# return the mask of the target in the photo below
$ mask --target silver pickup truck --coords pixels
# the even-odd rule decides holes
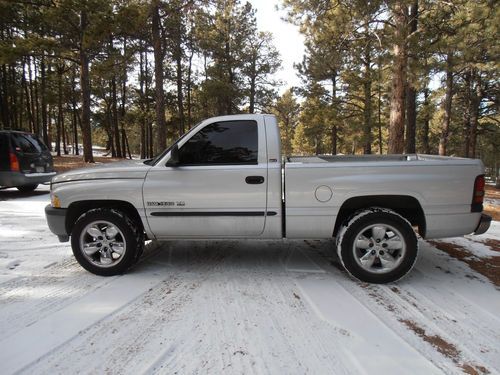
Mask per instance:
[[[422,155],[288,157],[284,161],[281,155],[279,130],[275,116],[268,115],[236,115],[212,118],[203,121],[156,158],[151,160],[109,164],[103,167],[71,171],[54,177],[51,186],[51,204],[46,209],[47,224],[62,242],[70,239],[74,255],[85,269],[99,275],[113,275],[125,272],[140,258],[145,239],[322,239],[335,238],[335,247],[342,264],[351,275],[365,282],[380,283],[395,281],[409,272],[416,260],[418,247],[416,231],[424,238],[450,237],[473,233],[485,233],[492,219],[482,213],[484,189],[484,168],[480,160]]]

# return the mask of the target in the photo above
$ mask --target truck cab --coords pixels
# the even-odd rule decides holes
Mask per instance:
[[[145,179],[143,189],[145,215],[150,229],[158,239],[186,237],[209,238],[232,237],[282,238],[281,225],[281,160],[278,128],[274,116],[238,115],[213,118],[203,122],[166,152],[150,169]]]

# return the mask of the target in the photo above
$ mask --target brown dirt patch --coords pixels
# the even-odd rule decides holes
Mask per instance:
[[[426,333],[425,329],[421,327],[414,321],[406,319],[399,319],[405,326],[414,332],[426,342],[433,346],[438,352],[451,359],[454,363],[458,364],[464,373],[472,375],[489,374],[489,370],[483,366],[469,363],[460,363],[460,355],[461,353],[456,346],[450,343],[438,335],[430,335]]]
[[[486,185],[485,188],[485,196],[486,198],[495,199],[500,199],[500,189],[495,188],[494,186]]]
[[[410,330],[414,331],[417,335],[430,344],[435,348],[442,354],[456,362],[458,361],[460,355],[460,351],[452,344],[448,342],[438,335],[431,335],[426,334],[426,331],[415,322],[410,320],[404,319],[400,319],[400,321],[407,326]]]
[[[475,366],[465,363],[461,365],[462,370],[463,368],[464,373],[471,375],[490,374],[490,372],[486,367],[477,365]]]
[[[431,241],[427,241],[438,249],[443,251],[452,257],[466,263],[474,270],[489,279],[492,283],[498,287],[500,287],[500,256],[496,256],[487,258],[481,258],[474,255],[466,248],[462,246],[445,242]]]
[[[490,247],[491,250],[494,251],[500,252],[500,240],[492,239],[487,239],[481,242],[487,246]]]
[[[491,216],[495,221],[500,221],[500,205],[496,205],[490,204],[485,203],[483,207],[484,207],[484,213]],[[495,199],[500,201],[500,189],[498,189],[492,186],[486,185],[485,188],[485,198],[490,199]]]
[[[500,221],[500,206],[487,204],[484,204],[483,212],[488,215],[489,215],[496,221]]]
[[[98,166],[97,162],[98,163],[108,163],[123,160],[123,159],[107,157],[94,157],[95,163],[87,163],[83,161],[83,156],[54,156],[53,159],[54,163],[54,167],[57,172],[65,172],[74,169],[80,168],[84,168]]]

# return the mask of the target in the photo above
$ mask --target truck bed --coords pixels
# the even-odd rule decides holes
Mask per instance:
[[[370,155],[326,155],[304,156],[291,156],[287,158],[287,162],[294,163],[328,163],[351,162],[389,162],[412,161],[443,161],[458,160],[467,161],[468,159],[463,158],[440,156],[434,155],[414,154],[392,155],[382,155],[372,154]]]
[[[471,203],[475,178],[484,172],[481,160],[475,159],[416,154],[404,155],[365,155],[290,157],[284,167],[284,185],[286,208],[286,232],[288,238],[304,238],[308,236],[320,238],[330,237],[336,221],[336,217],[345,203],[363,196],[368,206],[381,197],[385,197],[397,205],[401,197],[411,197],[421,208],[425,216],[425,230],[427,238],[451,237],[473,232],[478,224],[481,213],[471,211]]]

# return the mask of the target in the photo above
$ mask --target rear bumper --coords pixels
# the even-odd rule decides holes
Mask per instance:
[[[45,208],[45,212],[46,218],[50,231],[59,237],[60,242],[67,242],[69,239],[69,235],[66,230],[66,219],[67,209],[61,208],[55,208],[48,204]]]
[[[23,186],[28,185],[40,184],[51,181],[52,177],[56,176],[56,172],[38,173],[26,173],[26,174],[19,172],[0,172],[0,186],[11,187]]]
[[[492,219],[493,218],[488,215],[482,214],[478,225],[475,231],[474,232],[475,235],[479,235],[484,233],[489,229]]]

